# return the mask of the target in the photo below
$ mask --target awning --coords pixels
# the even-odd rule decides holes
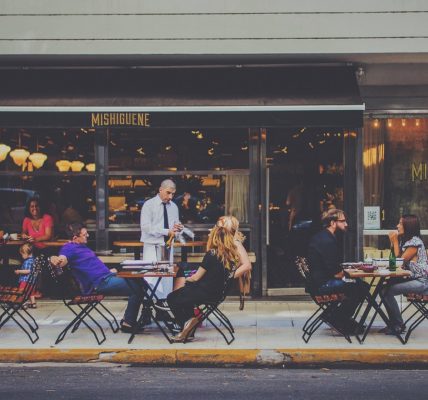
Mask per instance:
[[[150,127],[225,127],[336,126],[354,128],[362,126],[364,106],[361,99],[353,69],[349,67],[249,67],[126,69],[112,69],[4,70],[0,72],[0,126],[90,126],[93,122],[93,113],[100,113],[100,117],[110,122],[135,120],[142,113],[150,114]]]

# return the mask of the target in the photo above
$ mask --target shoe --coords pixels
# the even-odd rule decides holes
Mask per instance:
[[[182,342],[189,341],[189,338],[194,338],[194,332],[199,322],[199,319],[195,317],[192,317],[185,323],[183,328],[181,332],[171,338],[174,342]]]
[[[137,334],[142,333],[144,330],[145,329],[141,326],[139,326],[134,332],[134,327],[132,326],[124,325],[124,321],[123,319],[120,323],[120,329],[122,333]]]
[[[188,342],[192,342],[195,340],[195,336],[194,332],[190,333],[187,338],[184,338],[180,331],[177,335],[172,336],[171,339],[173,343],[184,343],[184,341]]]
[[[164,311],[171,311],[171,310],[168,303],[165,299],[161,299],[163,300],[158,300],[154,305],[155,309],[161,310]]]
[[[398,334],[399,335],[405,332],[406,330],[406,326],[404,325],[400,326],[394,326],[390,328],[388,326],[381,329],[377,332],[387,335],[394,335],[394,336]]]
[[[141,321],[139,325],[141,327],[147,326],[151,324],[152,320],[152,318],[150,310],[147,308],[143,308],[139,321]]]

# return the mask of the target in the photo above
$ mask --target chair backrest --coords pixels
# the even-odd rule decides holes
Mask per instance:
[[[33,261],[30,273],[28,276],[27,283],[24,290],[23,295],[24,301],[27,301],[30,295],[36,287],[39,278],[42,271],[48,265],[48,260],[45,255],[41,255],[36,257]]]
[[[309,272],[309,264],[307,259],[305,258],[307,257],[300,256],[296,256],[295,261],[296,266],[298,271],[305,280],[309,279],[308,278]]]
[[[73,276],[69,267],[68,266],[62,267],[56,266],[49,262],[48,261],[47,266],[50,274],[55,283],[57,284],[61,291],[61,295],[65,298],[69,298],[81,294],[80,287]]]

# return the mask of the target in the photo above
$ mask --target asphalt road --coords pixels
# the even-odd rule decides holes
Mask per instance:
[[[401,399],[426,399],[428,391],[428,370],[358,370],[302,369],[296,370],[274,369],[212,368],[152,368],[121,365],[55,364],[28,364],[24,365],[0,364],[0,400],[29,399],[33,400],[66,399],[92,400],[105,399],[127,399],[175,400],[246,399],[274,400],[279,399],[315,399],[319,400],[337,398],[343,395],[345,399]]]

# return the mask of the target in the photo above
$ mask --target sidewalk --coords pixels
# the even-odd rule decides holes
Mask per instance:
[[[40,339],[33,345],[13,321],[9,321],[0,331],[0,362],[46,362],[50,361],[65,362],[109,362],[160,365],[218,365],[279,366],[285,367],[310,365],[371,364],[394,365],[414,364],[428,366],[428,325],[426,321],[414,331],[407,345],[402,345],[397,338],[375,332],[384,325],[377,319],[364,344],[360,345],[354,337],[351,344],[324,324],[313,336],[309,343],[305,344],[301,338],[301,329],[305,321],[316,308],[311,301],[283,301],[267,300],[246,302],[245,311],[238,311],[238,301],[226,301],[222,308],[234,325],[236,339],[229,347],[220,335],[213,327],[205,325],[196,331],[196,341],[185,344],[169,344],[154,324],[147,328],[145,332],[136,336],[131,346],[127,342],[130,335],[121,333],[113,334],[110,329],[106,329],[107,340],[99,347],[90,331],[82,325],[75,334],[70,334],[58,345],[54,344],[58,334],[72,318],[70,311],[59,301],[39,300],[37,310],[30,310],[40,326],[39,333]],[[104,302],[120,320],[126,303],[117,299]],[[108,324],[103,320],[103,326]]]

